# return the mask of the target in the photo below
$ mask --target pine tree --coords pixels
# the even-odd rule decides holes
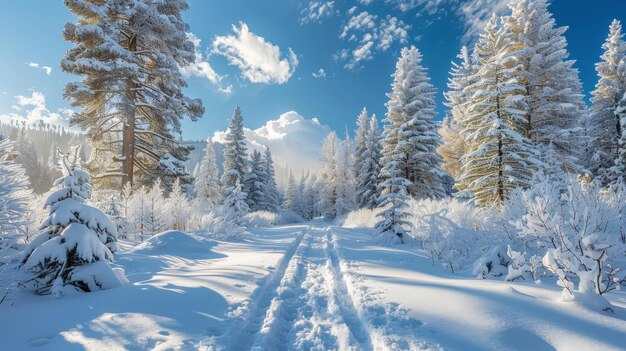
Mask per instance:
[[[155,178],[161,178],[165,187],[169,190],[174,179],[179,177],[187,183],[192,180],[185,176],[182,162],[186,160],[190,149],[182,146],[175,136],[181,134],[181,119],[187,117],[195,121],[203,115],[204,109],[200,100],[187,98],[182,91],[186,86],[179,68],[194,61],[194,45],[186,36],[187,26],[182,18],[182,12],[188,8],[187,0],[155,1],[123,0],[102,1],[88,0],[68,0],[63,3],[78,17],[77,23],[66,23],[63,34],[65,39],[74,45],[65,55],[61,62],[62,70],[82,77],[82,81],[69,83],[65,86],[64,97],[69,99],[72,106],[80,107],[81,111],[71,117],[71,124],[83,127],[93,149],[90,170],[100,172],[95,177],[115,179],[106,184],[121,189],[121,185],[138,178],[140,184],[152,183]]]
[[[518,83],[523,87],[527,105],[525,119],[521,133],[543,151],[548,145],[552,145],[562,161],[564,169],[569,172],[580,172],[580,146],[583,140],[579,129],[581,120],[587,108],[583,101],[582,86],[578,76],[578,70],[573,67],[575,61],[570,59],[564,34],[568,27],[557,27],[554,19],[548,9],[549,4],[548,0],[515,0],[510,3],[511,15],[503,19],[504,29],[510,37],[517,65]]]
[[[132,196],[129,198],[127,207],[128,211],[128,217],[134,228],[135,233],[140,235],[139,236],[140,243],[144,241],[150,232],[149,222],[150,206],[148,199],[148,189],[143,185],[132,190]],[[130,182],[123,188],[127,191],[123,192],[128,196],[127,190],[130,189]]]
[[[381,150],[381,146],[380,142],[381,136],[375,114],[369,121],[369,125],[367,134],[365,138],[365,149],[362,155],[362,160],[361,169],[358,180],[357,190],[362,202],[360,206],[364,208],[374,209],[379,203],[378,189],[379,187],[379,181]]]
[[[254,149],[250,164],[250,172],[246,174],[245,184],[245,188],[248,196],[246,202],[251,211],[259,211],[267,208],[266,197],[267,174],[265,169],[266,167],[262,156],[260,152]]]
[[[334,219],[336,216],[336,204],[338,196],[337,189],[337,172],[339,165],[338,154],[339,154],[337,137],[335,132],[331,132],[326,138],[322,146],[321,153],[323,161],[323,167],[320,174],[321,190],[321,196],[319,208],[322,215],[328,219]]]
[[[477,64],[470,54],[468,48],[463,46],[459,55],[460,63],[452,62],[452,68],[450,72],[450,77],[448,81],[448,92],[444,93],[446,101],[445,105],[449,108],[449,115],[445,117],[440,127],[439,132],[442,139],[442,145],[438,147],[437,151],[442,157],[442,169],[448,172],[457,182],[456,188],[463,191],[464,187],[459,181],[462,170],[461,159],[466,150],[465,140],[461,136],[462,130],[466,124],[469,106],[473,93],[470,87],[475,83],[471,80],[475,75]]]
[[[616,112],[619,103],[626,91],[626,44],[621,23],[615,19],[610,26],[610,33],[602,47],[604,51],[600,62],[595,65],[599,78],[596,88],[592,93],[592,105],[590,115],[590,132],[592,140],[593,155],[589,167],[594,176],[600,177],[604,184],[611,178],[609,171],[618,157],[619,141],[621,137],[621,125]]]
[[[346,130],[346,135],[345,139],[341,144],[341,150],[338,156],[339,161],[337,169],[336,181],[337,193],[337,199],[335,205],[335,209],[336,215],[342,215],[348,213],[356,208],[356,181],[354,173],[354,145]]]
[[[439,198],[445,195],[441,180],[443,174],[440,168],[441,158],[435,151],[440,142],[433,119],[436,114],[435,109],[435,89],[429,81],[426,70],[421,64],[422,57],[418,49],[413,46],[402,49],[401,56],[397,62],[391,92],[387,94],[390,100],[386,103],[388,110],[383,135],[383,165],[390,164],[390,159],[394,159],[394,165],[401,168],[401,175],[411,183],[407,187],[407,195],[418,198]],[[388,175],[396,172],[383,172]]]
[[[468,146],[466,153],[462,158],[463,168],[461,180],[472,194],[476,203],[483,206],[495,204],[502,205],[512,191],[519,187],[526,188],[531,184],[532,173],[536,168],[535,152],[528,139],[524,137],[522,127],[527,112],[523,85],[519,84],[516,72],[517,66],[513,44],[509,34],[498,26],[498,18],[494,14],[480,38],[477,47],[480,61],[480,65],[473,88],[476,92],[473,96],[466,125],[462,134]]]
[[[406,187],[411,185],[410,181],[404,177],[403,171],[402,158],[398,157],[396,158],[383,156],[383,167],[381,171],[381,177],[385,179],[381,185],[382,190],[379,205],[379,211],[376,216],[382,219],[377,223],[375,227],[382,241],[391,242],[398,240],[404,244],[404,239],[409,233],[407,228],[411,225],[406,219],[411,214],[407,211],[409,198]]]
[[[222,191],[222,199],[229,195],[227,191],[234,188],[237,182],[243,185],[244,177],[248,170],[247,159],[247,147],[245,143],[245,137],[243,127],[243,119],[239,106],[236,106],[228,128],[224,150],[223,174],[221,179]]]
[[[237,178],[235,185],[228,190],[226,195],[223,201],[224,217],[224,222],[231,223],[240,224],[242,219],[250,210],[246,203],[247,194],[243,190],[241,182]]]
[[[28,234],[28,229],[30,226],[30,219],[25,215],[29,212],[28,208],[34,199],[23,167],[19,162],[19,155],[14,149],[14,143],[0,136],[0,249],[13,245],[20,237]],[[4,255],[0,254],[0,258]]]
[[[616,116],[620,124],[620,130],[621,134],[618,143],[618,150],[617,157],[615,160],[614,165],[610,170],[609,180],[615,189],[621,185],[626,185],[626,92],[615,111]]]
[[[369,117],[365,106],[357,118],[357,126],[354,146],[355,150],[354,159],[354,173],[357,180],[357,186],[356,203],[359,208],[365,207],[365,203],[366,201],[363,196],[364,188],[364,184],[360,181],[364,179],[362,175],[363,167],[365,160],[365,154],[367,151],[366,141],[370,126]]]
[[[274,163],[270,149],[266,147],[264,156],[263,160],[265,165],[265,172],[267,177],[265,187],[265,198],[266,206],[265,210],[273,212],[278,212],[279,204],[279,199],[276,181],[275,171],[274,167]]]
[[[170,218],[167,209],[164,191],[161,182],[158,178],[151,188],[146,194],[145,200],[147,213],[145,219],[145,226],[148,233],[152,236],[157,234],[165,230],[170,227]]]
[[[43,232],[31,242],[25,252],[20,265],[34,276],[22,284],[30,287],[38,294],[54,294],[60,297],[63,287],[70,286],[86,292],[116,287],[122,285],[122,280],[107,263],[113,260],[113,253],[117,248],[117,233],[115,224],[101,211],[86,204],[91,186],[89,174],[77,167],[75,154],[72,161],[69,155],[63,155],[63,176],[55,182],[56,189],[48,197],[44,205],[50,213],[41,226]]]
[[[297,206],[296,203],[297,202],[296,195],[296,187],[297,187],[294,176],[292,171],[290,169],[287,187],[285,190],[283,205],[282,206],[284,211],[291,212],[295,212]]]
[[[173,185],[173,188],[166,202],[167,215],[171,218],[171,227],[173,230],[184,231],[188,230],[188,222],[191,215],[190,210],[190,205],[189,200],[186,195],[181,186],[180,180],[176,179]]]
[[[219,176],[216,161],[216,156],[214,150],[212,141],[208,140],[204,157],[198,165],[195,172],[195,182],[194,187],[196,198],[200,199],[210,208],[218,203],[220,196]]]

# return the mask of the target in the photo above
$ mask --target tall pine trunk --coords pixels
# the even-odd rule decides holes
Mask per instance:
[[[123,174],[122,179],[122,188],[128,183],[133,186],[134,163],[135,129],[135,117],[136,109],[135,105],[136,97],[136,85],[132,78],[127,78],[127,89],[126,93],[127,105],[126,113],[127,113],[125,126],[124,126],[122,146],[122,170]],[[129,38],[128,45],[128,49],[132,52],[136,51],[137,44],[136,41],[137,37],[135,33]]]

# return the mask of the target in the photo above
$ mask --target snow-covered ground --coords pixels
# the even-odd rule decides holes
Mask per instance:
[[[115,262],[125,268],[130,284],[121,288],[60,298],[36,296],[20,291],[0,305],[0,350],[170,350],[439,350],[611,350],[626,349],[626,294],[615,293],[608,296],[615,307],[613,313],[590,310],[578,304],[559,302],[560,289],[547,280],[543,285],[474,279],[464,272],[454,275],[433,265],[412,247],[377,245],[365,229],[332,227],[320,221],[304,224],[252,230],[251,235],[237,241],[208,241],[176,232],[165,233],[138,247],[124,242]]]

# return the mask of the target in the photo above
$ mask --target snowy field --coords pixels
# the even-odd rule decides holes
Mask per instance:
[[[453,274],[433,264],[411,246],[382,247],[373,241],[367,229],[333,227],[319,221],[311,223],[252,230],[252,235],[236,241],[209,241],[177,232],[167,232],[140,245],[124,241],[115,262],[125,269],[131,284],[120,288],[59,298],[35,296],[28,292],[18,292],[0,306],[0,350],[247,350],[617,350],[626,348],[626,294],[613,292],[609,297],[615,312],[600,313],[571,302],[560,302],[561,289],[547,281],[542,285],[475,279],[467,272]]]

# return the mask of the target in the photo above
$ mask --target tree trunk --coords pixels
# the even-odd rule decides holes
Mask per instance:
[[[136,89],[136,85],[131,78],[127,78],[127,85],[126,97],[127,101],[126,122],[124,125],[122,147],[122,173],[123,173],[121,186],[123,187],[129,182],[132,188],[133,183],[134,167],[135,127],[135,111]],[[132,35],[128,42],[128,47],[129,51],[136,51],[136,35]]]

